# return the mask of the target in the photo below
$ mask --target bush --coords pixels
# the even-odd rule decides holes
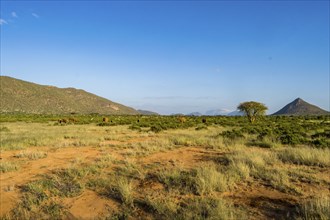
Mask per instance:
[[[129,129],[138,131],[142,131],[141,127],[138,125],[131,125],[129,128]]]
[[[330,138],[330,130],[326,130],[323,132],[318,132],[313,135],[311,135],[312,140],[313,139],[318,138],[322,138],[322,137],[326,138]]]
[[[259,127],[253,126],[246,126],[240,130],[242,131],[242,132],[250,134],[257,134],[261,132],[261,129]]]
[[[245,144],[248,146],[254,146],[264,148],[271,148],[274,146],[272,145],[274,144],[263,141],[258,141],[255,140],[251,141]]]
[[[150,127],[150,131],[157,133],[161,132],[163,129],[160,125],[155,125]]]
[[[103,122],[99,123],[98,122],[97,126],[112,126],[116,124],[114,124]]]
[[[273,137],[273,131],[271,129],[267,128],[268,129],[264,129],[261,131],[260,132],[257,137],[258,140],[262,141],[267,137]]]
[[[303,142],[302,139],[303,139],[300,135],[293,133],[288,132],[284,132],[280,137],[281,138],[279,138],[282,144],[290,145],[294,145],[299,144]]]
[[[195,129],[196,130],[207,130],[207,128],[208,130],[207,125],[203,124],[198,125]]]
[[[318,148],[330,148],[330,140],[325,138],[319,138],[321,139],[316,139],[311,141],[311,144]]]
[[[225,138],[232,140],[245,138],[245,137],[241,131],[237,130],[233,129],[235,130],[229,131],[224,131],[221,133],[219,135]]]

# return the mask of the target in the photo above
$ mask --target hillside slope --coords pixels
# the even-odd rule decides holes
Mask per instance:
[[[138,109],[137,112],[138,110],[139,114],[144,115],[160,115],[156,112],[145,110]]]
[[[282,109],[274,113],[273,115],[325,115],[330,113],[314,105],[310,104],[299,98],[297,98],[292,102],[283,107]]]
[[[42,114],[65,114],[72,113],[87,114],[91,113],[108,114],[138,114],[138,112],[132,108],[119,104],[80,89],[70,88],[59,88],[52,86],[48,86],[40,85],[6,76],[0,76],[0,89],[1,99],[0,112],[16,112]]]

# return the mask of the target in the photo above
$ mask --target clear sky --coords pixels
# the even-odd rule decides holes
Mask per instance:
[[[299,97],[326,110],[330,110],[329,97],[329,1],[167,1],[27,1],[1,0],[1,74],[41,84],[79,88],[109,99],[135,108],[155,111],[163,114],[199,112],[215,109],[235,110],[240,102],[253,100],[264,103],[269,107],[268,113],[273,113],[288,103]]]

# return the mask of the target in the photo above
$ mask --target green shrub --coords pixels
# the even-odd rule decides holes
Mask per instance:
[[[251,134],[258,134],[260,133],[262,129],[260,127],[249,125],[251,126],[244,126],[241,130],[241,132]]]
[[[98,123],[97,126],[114,126],[115,124],[107,122],[100,122],[102,123]]]
[[[202,124],[198,125],[195,129],[196,130],[204,130],[208,129],[207,126],[208,125]]]
[[[134,125],[129,126],[129,129],[138,131],[142,131],[141,127],[138,125],[132,124]]]
[[[254,146],[264,148],[272,148],[273,146],[273,144],[268,142],[262,141],[253,140],[251,141],[246,143],[247,146]]]
[[[291,145],[296,145],[302,143],[302,137],[299,135],[294,133],[284,132],[280,135],[280,138],[279,138],[282,144]]]
[[[223,137],[231,140],[240,139],[244,138],[245,136],[243,134],[240,130],[235,130],[235,129],[231,131],[223,131],[222,133],[218,134]]]
[[[157,133],[161,132],[163,129],[160,125],[154,125],[150,127],[150,131]]]
[[[311,144],[318,148],[330,148],[330,139],[322,138],[318,138],[320,139],[315,139],[311,141]]]
[[[311,136],[312,139],[319,138],[323,138],[321,137],[326,138],[330,138],[330,130],[326,130],[323,132],[318,132],[312,135]]]

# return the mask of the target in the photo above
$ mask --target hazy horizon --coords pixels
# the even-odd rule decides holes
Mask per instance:
[[[226,109],[233,112],[239,103],[252,100],[264,103],[269,107],[268,114],[274,113],[290,102],[299,97],[330,112],[329,93],[329,1],[271,1],[267,2],[255,1],[159,1],[155,2],[147,1],[74,1],[64,2],[50,1],[46,2],[34,1],[1,1],[0,25],[1,29],[1,74],[40,84],[81,89],[134,108],[153,111],[163,114],[201,112],[216,109]]]

